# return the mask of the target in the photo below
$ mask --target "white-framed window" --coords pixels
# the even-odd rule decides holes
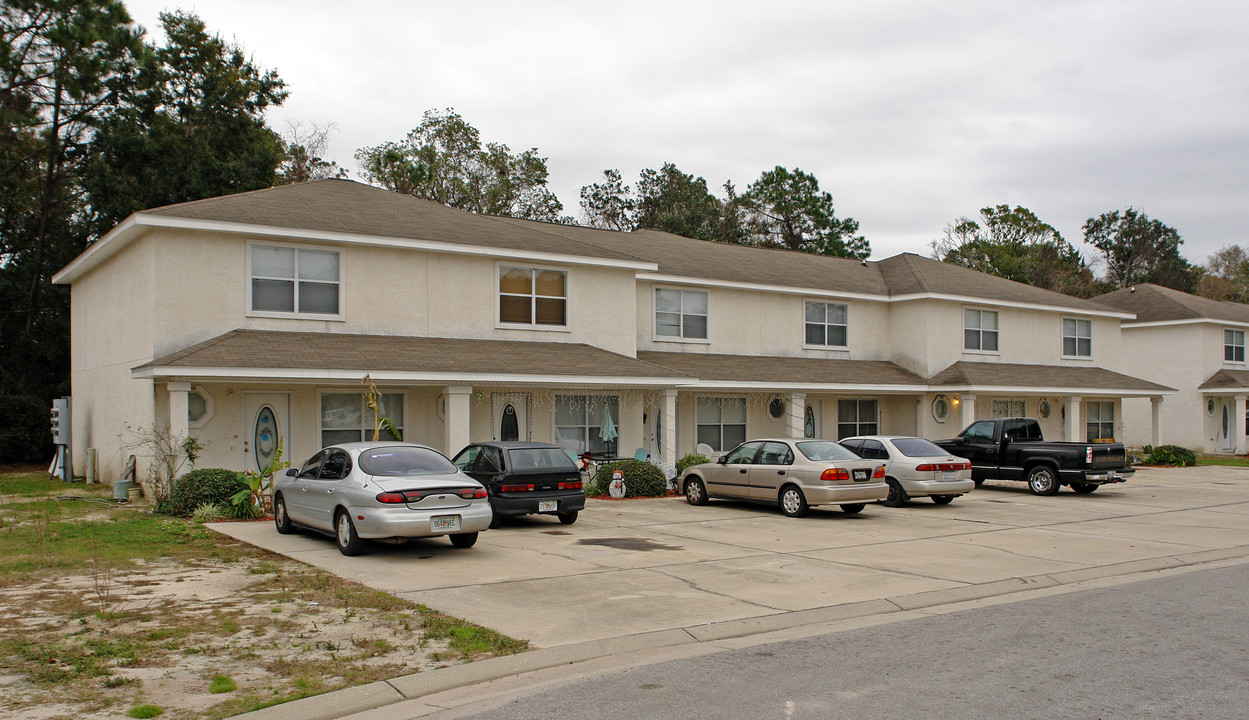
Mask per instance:
[[[994,311],[971,308],[964,308],[964,349],[985,352],[998,352],[999,348],[998,339],[998,312]]]
[[[595,455],[617,456],[618,446],[619,410],[619,397],[614,395],[555,395],[554,411],[556,444],[578,456],[587,451]]]
[[[696,399],[696,429],[697,443],[709,445],[715,452],[723,452],[745,441],[746,437],[746,403],[743,397],[704,397]]]
[[[1114,440],[1114,409],[1115,405],[1113,401],[1088,401],[1086,409],[1087,442],[1099,439]]]
[[[809,346],[828,347],[846,347],[848,338],[848,308],[845,304],[811,300],[806,300],[804,308],[804,343]]]
[[[187,395],[188,425],[192,428],[202,428],[211,420],[214,413],[214,404],[213,397],[202,386],[194,385]]]
[[[995,418],[1012,417],[1024,417],[1027,415],[1026,408],[1026,401],[1022,399],[996,399],[991,401],[991,417]]]
[[[1066,318],[1062,319],[1062,354],[1066,357],[1091,357],[1091,321],[1087,319]]]
[[[365,397],[359,391],[325,391],[320,394],[320,431],[322,447],[340,443],[372,440],[374,429],[374,411],[367,406]],[[400,393],[387,393],[378,398],[378,417],[388,417],[402,436],[404,428],[404,395]],[[379,438],[385,440],[398,440],[384,425],[380,429]]]
[[[655,336],[662,338],[673,338],[703,340],[708,339],[708,293],[704,291],[686,290],[667,288],[655,288],[654,300],[655,304]]]
[[[293,317],[342,318],[341,256],[339,251],[317,248],[251,243],[248,250],[249,285],[248,290],[249,314],[276,317]]]
[[[843,398],[838,400],[838,439],[861,435],[873,435],[878,434],[879,424],[879,411],[877,399],[867,399]]]
[[[1224,329],[1224,362],[1232,362],[1241,363],[1245,362],[1245,332],[1242,330]]]
[[[567,270],[499,264],[498,269],[498,320],[500,324],[563,328],[567,326]]]

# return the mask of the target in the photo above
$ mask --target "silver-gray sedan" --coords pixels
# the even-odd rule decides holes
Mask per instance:
[[[714,462],[689,467],[681,476],[679,486],[690,505],[705,505],[709,498],[743,499],[778,504],[786,515],[797,518],[805,514],[812,505],[837,505],[847,514],[858,513],[870,502],[887,498],[888,492],[882,463],[863,460],[835,442],[815,439],[776,438],[748,441],[734,448]]]
[[[343,555],[360,555],[368,539],[401,543],[409,538],[448,535],[454,547],[470,548],[491,523],[492,513],[485,487],[459,470],[441,453],[423,445],[395,442],[363,442],[328,446],[298,468],[292,468],[274,480],[274,519],[278,533],[288,534],[300,526],[333,535]]]
[[[957,457],[926,439],[913,437],[872,435],[846,438],[839,442],[866,460],[884,463],[889,492],[885,504],[892,507],[902,506],[912,497],[930,497],[936,504],[948,504],[955,498],[974,489],[970,462],[963,458]]]

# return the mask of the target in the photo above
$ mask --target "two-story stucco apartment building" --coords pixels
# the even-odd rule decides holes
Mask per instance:
[[[133,428],[164,427],[205,444],[199,466],[254,467],[283,438],[288,459],[299,461],[325,444],[371,436],[374,418],[361,397],[366,373],[385,394],[384,410],[408,439],[452,453],[471,441],[495,438],[554,440],[570,450],[630,456],[639,448],[668,463],[703,444],[719,452],[746,438],[777,435],[839,437],[873,431],[951,437],[975,416],[1024,414],[1039,417],[1049,438],[1122,438],[1124,399],[1160,402],[1173,388],[1125,374],[1121,325],[1135,314],[907,254],[866,262],[698,241],[655,231],[618,232],[476,215],[349,181],[328,180],[197,201],[136,213],[64,268],[54,282],[72,285],[72,378],[75,463],[95,447],[102,480],[112,481],[123,466]]]
[[[1206,453],[1247,453],[1246,432],[1249,428],[1246,400],[1249,395],[1249,368],[1246,364],[1245,339],[1249,326],[1249,305],[1216,301],[1152,284],[1143,284],[1095,298],[1098,302],[1135,314],[1135,319],[1122,322],[1123,360],[1118,366],[1139,377],[1163,378],[1179,391],[1156,410],[1161,414],[1161,432],[1166,441]],[[1125,402],[1125,441],[1137,445],[1150,442],[1151,414],[1143,399]]]

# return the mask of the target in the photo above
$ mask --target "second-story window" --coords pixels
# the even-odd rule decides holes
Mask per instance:
[[[701,291],[655,288],[655,335],[663,337],[706,340],[708,336],[708,297],[706,292]]]
[[[250,312],[298,315],[336,316],[340,314],[340,290],[339,255],[337,251],[262,245],[257,244],[250,247]]]
[[[994,311],[974,309],[964,309],[964,349],[988,352],[997,352],[999,348],[998,343],[998,313]]]
[[[806,345],[837,347],[845,347],[847,343],[847,306],[843,304],[807,300],[805,304],[805,332],[804,341]]]
[[[1062,340],[1064,356],[1073,357],[1091,357],[1091,320],[1066,318],[1062,320],[1063,335]]]
[[[1245,334],[1243,330],[1224,329],[1224,360],[1227,362],[1245,362]]]
[[[567,276],[566,271],[537,268],[500,265],[499,270],[499,321],[502,323],[560,327],[566,326],[567,296],[566,284]]]

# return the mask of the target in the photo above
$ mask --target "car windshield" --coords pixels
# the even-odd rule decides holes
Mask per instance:
[[[359,467],[367,474],[377,476],[411,476],[435,474],[452,474],[457,472],[457,468],[447,458],[435,451],[428,448],[397,446],[375,448],[363,451],[359,458]]]
[[[896,438],[891,441],[897,450],[906,457],[919,457],[948,456],[949,453],[928,440],[921,438]]]
[[[557,448],[512,448],[509,453],[512,469],[518,471],[535,470],[539,469],[544,470],[578,471],[572,460],[564,450]]]
[[[824,461],[857,460],[858,456],[838,443],[830,441],[811,441],[795,443],[797,447],[804,456],[813,461]]]

